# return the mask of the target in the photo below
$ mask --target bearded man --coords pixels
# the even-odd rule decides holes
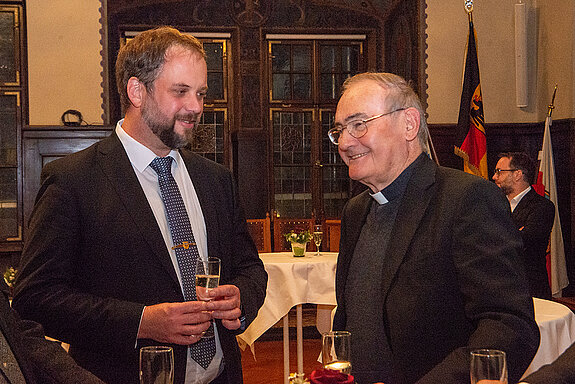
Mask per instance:
[[[70,344],[70,353],[78,363],[108,383],[137,384],[139,347],[149,345],[171,345],[174,351],[175,383],[242,383],[241,357],[235,338],[255,317],[265,298],[267,276],[247,228],[232,175],[227,169],[200,156],[182,149],[199,122],[207,89],[207,69],[204,50],[198,40],[168,26],[141,33],[120,49],[116,64],[117,83],[125,115],[111,136],[80,152],[48,164],[43,171],[42,180],[24,249],[14,305],[22,316],[42,323],[48,335]],[[197,301],[195,293],[195,261],[209,257],[221,258],[221,285],[211,291],[211,302]],[[216,319],[212,340],[201,337]]]

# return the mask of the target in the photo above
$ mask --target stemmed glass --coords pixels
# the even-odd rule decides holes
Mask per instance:
[[[140,348],[140,384],[173,384],[174,374],[174,370],[173,351],[172,347],[164,346],[149,346]]]
[[[317,250],[316,256],[320,256],[320,246],[322,242],[323,237],[322,226],[320,225],[315,225],[313,235],[313,240],[316,246]]]
[[[210,301],[213,299],[208,295],[209,291],[219,286],[221,263],[220,259],[215,257],[210,257],[206,260],[198,259],[196,265],[196,296],[198,300],[206,301]],[[214,321],[212,318],[210,327],[206,330],[202,336],[202,338],[214,338]]]

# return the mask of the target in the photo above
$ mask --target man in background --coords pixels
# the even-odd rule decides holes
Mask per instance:
[[[42,180],[24,248],[14,304],[22,316],[42,323],[48,335],[70,344],[70,353],[78,363],[110,384],[138,384],[138,347],[149,345],[169,345],[174,347],[175,384],[242,383],[241,357],[235,336],[255,318],[265,296],[267,275],[249,234],[231,172],[224,167],[183,149],[200,120],[207,88],[207,69],[204,50],[198,40],[168,26],[140,33],[120,49],[116,64],[116,79],[125,115],[111,136],[80,152],[50,163],[43,169]],[[197,301],[195,294],[195,275],[196,259],[221,258],[220,286],[211,290],[211,302]],[[216,319],[216,337],[202,338],[212,318]]]
[[[534,162],[525,152],[507,152],[500,155],[492,178],[505,194],[509,201],[512,213],[512,218],[521,235],[523,242],[523,257],[531,295],[543,299],[552,299],[546,264],[546,255],[555,215],[555,207],[552,201],[536,193],[531,184],[534,180],[536,167]]]
[[[335,127],[328,133],[349,169],[349,177],[368,186],[368,190],[350,200],[343,210],[336,282],[337,307],[333,329],[351,331],[352,373],[359,383],[383,382],[387,384],[416,383],[462,384],[469,381],[470,350],[480,348],[501,349],[507,353],[510,383],[518,381],[535,354],[540,339],[522,266],[517,261],[521,252],[521,239],[512,222],[507,201],[499,189],[483,179],[452,169],[437,166],[425,153],[429,135],[421,104],[416,94],[401,77],[386,73],[366,73],[354,76],[345,82],[335,117]]]

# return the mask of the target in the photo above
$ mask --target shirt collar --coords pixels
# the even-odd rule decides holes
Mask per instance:
[[[130,136],[122,127],[124,119],[121,119],[116,126],[116,133],[126,152],[130,161],[139,172],[143,172],[146,168],[157,156],[153,151]],[[171,150],[168,156],[174,158],[176,164],[181,163],[181,156],[177,150]]]
[[[531,186],[528,186],[528,187],[513,198],[510,201],[511,211],[513,212],[516,207],[524,196],[531,190]]]
[[[424,156],[428,156],[424,153],[422,153],[389,185],[380,191],[374,194],[370,194],[373,199],[378,203],[382,205],[399,197],[403,195],[407,186],[408,181],[412,174],[414,169],[422,160]]]

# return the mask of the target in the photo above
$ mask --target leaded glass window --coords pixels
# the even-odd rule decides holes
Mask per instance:
[[[305,218],[339,218],[343,206],[350,196],[351,185],[347,167],[342,161],[336,147],[328,140],[327,133],[332,124],[343,81],[365,69],[363,50],[364,36],[346,35],[337,41],[337,35],[330,35],[325,38],[321,35],[279,35],[268,35],[268,56],[270,124],[273,138],[273,202],[276,213],[282,217]]]
[[[204,111],[200,122],[194,131],[193,138],[191,142],[191,150],[209,159],[222,164],[224,163],[224,140],[226,121],[226,110],[210,110],[208,111]]]

